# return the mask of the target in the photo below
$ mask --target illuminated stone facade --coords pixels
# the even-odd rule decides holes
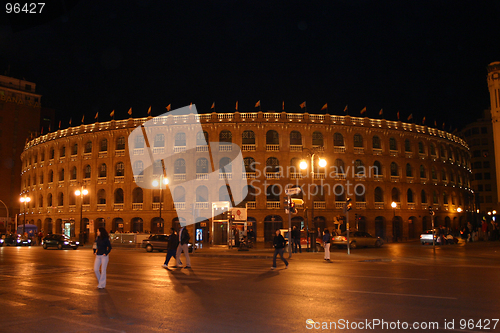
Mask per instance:
[[[453,229],[467,222],[467,213],[474,208],[470,186],[470,153],[465,141],[449,133],[428,127],[400,122],[343,116],[264,112],[246,113],[227,113],[180,116],[156,117],[154,122],[165,129],[165,137],[158,136],[150,145],[154,154],[177,154],[179,158],[166,168],[170,183],[164,193],[163,225],[159,219],[160,191],[143,189],[137,185],[144,181],[141,175],[134,177],[128,154],[148,156],[147,147],[140,143],[128,148],[128,135],[133,129],[151,118],[139,118],[78,126],[44,135],[28,142],[22,155],[22,193],[31,197],[27,219],[47,231],[61,232],[64,227],[77,237],[80,230],[80,212],[85,223],[92,220],[94,228],[104,226],[106,230],[168,232],[177,217],[174,205],[180,209],[191,209],[198,218],[197,229],[201,229],[205,240],[212,239],[219,230],[213,227],[209,202],[227,200],[219,195],[219,189],[205,187],[203,174],[210,171],[195,160],[183,160],[183,148],[188,140],[198,140],[200,152],[205,149],[205,136],[209,142],[235,143],[240,146],[243,154],[250,194],[243,204],[248,208],[248,219],[260,242],[271,240],[275,228],[288,226],[288,217],[284,211],[284,194],[271,189],[282,189],[288,184],[301,185],[304,204],[292,218],[292,225],[308,228],[345,228],[343,209],[346,198],[351,198],[354,203],[349,225],[382,237],[388,241],[416,239],[422,231],[431,227],[429,205],[436,210],[436,225],[448,226]],[[201,184],[194,203],[186,202],[181,182],[191,173],[195,173]],[[327,161],[325,169],[315,166],[314,170],[300,170],[298,164],[302,159],[310,163],[313,152],[314,164],[319,156]],[[73,192],[84,185],[90,193],[81,201]],[[194,126],[201,123],[204,132],[194,133]],[[171,144],[164,141],[166,137],[176,138]],[[393,201],[397,203],[396,209],[390,208]]]

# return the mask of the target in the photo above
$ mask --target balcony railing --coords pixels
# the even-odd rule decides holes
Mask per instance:
[[[266,151],[279,151],[279,144],[266,144]]]
[[[207,173],[196,173],[196,179],[199,180],[208,180],[209,176],[209,174]]]
[[[100,151],[98,155],[98,158],[107,158],[108,152],[106,151]]]
[[[181,153],[186,151],[186,146],[174,146],[174,153]]]
[[[256,202],[254,201],[250,201],[252,202],[247,202],[246,204],[246,208],[249,209],[255,209],[256,207]]]
[[[174,174],[174,181],[185,181],[186,179],[186,175],[185,173],[183,174]]]
[[[124,209],[124,204],[122,203],[114,203],[113,208],[116,211],[120,211]]]
[[[195,209],[201,209],[205,210],[209,209],[209,203],[207,202],[196,202],[195,205]]]
[[[97,179],[97,183],[100,184],[106,184],[107,180],[106,182],[107,178],[105,177],[98,177]]]
[[[346,148],[344,147],[346,146],[334,146],[334,153],[345,153]]]
[[[153,150],[153,154],[164,154],[165,152],[165,148],[163,147],[154,147]]]
[[[280,207],[280,201],[267,201],[266,204],[266,208],[269,209],[279,209]]]
[[[407,205],[408,209],[414,209],[416,208],[416,204],[414,203],[412,203],[408,202]]]
[[[245,179],[255,179],[256,177],[256,172],[244,172],[246,173],[242,173],[242,178]]]
[[[266,172],[266,178],[271,179],[279,179],[281,174],[279,173],[281,172]]]
[[[373,155],[382,155],[382,149],[380,148],[372,148],[372,151]]]
[[[326,209],[326,202],[324,201],[314,201],[314,209]]]
[[[117,183],[124,183],[124,178],[126,177],[122,176],[115,176],[114,178],[114,182]]]
[[[231,144],[227,144],[219,143],[219,151],[229,152],[232,151],[232,146]]]
[[[256,151],[256,145],[254,144],[243,144],[241,148],[242,151],[247,152],[251,152]]]
[[[366,209],[366,202],[359,202],[357,201],[355,206],[357,210],[358,209]]]
[[[144,148],[136,148],[133,150],[133,154],[136,155],[143,155],[144,153]]]
[[[106,204],[97,204],[97,211],[106,211]]]
[[[143,203],[132,203],[132,209],[135,210],[143,210]]]
[[[125,156],[125,150],[115,150],[115,155],[116,157],[120,157]]]
[[[345,201],[336,201],[335,204],[335,209],[343,209],[345,204]]]
[[[173,208],[175,208],[177,210],[185,210],[186,208],[186,203],[184,202],[174,202],[173,204]]]
[[[160,209],[160,202],[153,202],[152,205],[152,209],[154,210],[158,210]],[[164,209],[164,205],[161,206],[162,208],[163,209]]]
[[[219,173],[219,180],[225,180],[223,179],[232,180],[232,173]]]
[[[357,154],[364,154],[364,147],[354,147],[354,153]]]
[[[301,152],[303,150],[303,146],[301,145],[290,145],[290,151],[293,152]]]
[[[199,152],[208,152],[209,148],[208,150],[208,145],[199,145],[196,147],[196,151]]]

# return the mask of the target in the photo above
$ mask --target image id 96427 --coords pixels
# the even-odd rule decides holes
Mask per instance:
[[[5,13],[10,14],[41,14],[45,5],[45,3],[41,3],[31,2],[27,3],[13,2],[9,2],[5,4]]]

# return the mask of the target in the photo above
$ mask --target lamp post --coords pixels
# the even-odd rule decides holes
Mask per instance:
[[[318,151],[316,149],[302,148],[306,150],[307,150],[309,154],[311,159],[310,163],[311,171],[311,184],[315,183],[314,182],[314,159]],[[312,197],[311,199],[311,221],[313,224],[314,231],[313,235],[316,231],[316,227],[314,221],[314,203]],[[308,166],[307,162],[304,160],[302,160],[299,165],[300,170],[306,170]],[[321,158],[319,158],[318,163],[319,167],[326,167],[327,163],[325,159]],[[313,252],[314,252],[315,244],[315,239],[311,239],[311,248],[314,244]],[[307,225],[308,233],[309,235],[309,222]],[[310,193],[307,194],[310,195]]]
[[[80,189],[75,191],[75,195],[80,197],[80,231],[79,235],[80,243],[82,244],[86,243],[84,242],[83,219],[83,197],[88,194],[88,190],[83,187],[82,185]]]
[[[391,204],[391,206],[393,209],[393,216],[395,219],[395,210],[397,206],[397,203],[393,201]]]
[[[163,202],[164,200],[163,199],[162,184],[166,186],[169,182],[168,178],[164,177],[162,173],[160,176],[160,180],[154,180],[151,184],[155,187],[159,187],[160,191],[160,199],[159,216],[160,222],[163,226],[163,221],[161,215]]]
[[[23,196],[20,198],[20,202],[24,204],[23,222],[23,237],[25,233],[25,227],[26,221],[25,217],[26,213],[26,203],[29,203],[31,200],[31,198],[27,196]],[[17,230],[16,231],[17,233]]]

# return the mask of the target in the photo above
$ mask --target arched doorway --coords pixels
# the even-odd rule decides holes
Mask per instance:
[[[357,215],[356,221],[356,229],[359,231],[366,232],[366,217],[361,215]]]
[[[55,233],[58,234],[62,234],[63,232],[63,223],[62,219],[57,219],[55,223]]]
[[[402,225],[402,218],[399,216],[395,216],[392,220],[392,228],[393,242],[397,242],[402,240],[402,232],[403,234]]]
[[[155,217],[153,218],[152,218],[150,223],[151,227],[150,230],[152,234],[163,234],[165,233],[164,222],[163,218]],[[170,234],[170,230],[168,233]]]
[[[379,216],[375,218],[375,236],[380,238],[385,239],[385,218],[381,216]]]
[[[449,216],[446,216],[444,220],[445,225],[444,223],[444,225],[446,229],[452,228],[451,227],[451,220]]]
[[[112,230],[116,231],[114,232],[119,232],[123,233],[124,231],[124,222],[122,218],[118,217],[119,218],[114,218],[112,221]]]
[[[253,234],[255,238],[254,241],[257,239],[257,220],[253,217],[247,216],[247,227],[249,231],[253,231]]]
[[[416,228],[415,226],[417,222],[417,218],[415,216],[411,216],[408,220],[408,239],[412,239],[416,238],[416,234],[415,233]]]
[[[143,231],[143,222],[142,218],[138,217],[135,217],[131,219],[131,231],[133,232],[142,233]]]
[[[422,220],[422,233],[424,233],[428,230],[431,229],[432,225],[431,216],[424,216],[424,218]]]
[[[294,225],[297,229],[302,230],[305,226],[304,218],[300,216],[296,216],[291,219],[291,225],[293,229]]]
[[[313,223],[311,227],[311,231],[313,230],[317,233],[317,237],[322,237],[322,233],[323,231],[326,227],[326,218],[323,216],[315,216],[313,220]],[[319,232],[318,230],[319,228]]]
[[[272,243],[274,238],[276,229],[282,229],[283,227],[283,221],[280,215],[269,215],[265,217],[264,222],[264,241],[267,243]]]

